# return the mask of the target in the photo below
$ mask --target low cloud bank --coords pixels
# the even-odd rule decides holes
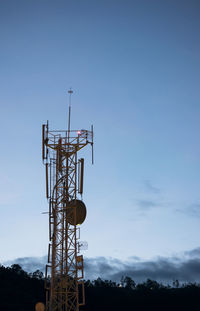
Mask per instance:
[[[135,257],[131,258],[127,261],[121,261],[116,259],[110,258],[101,257],[93,258],[88,258],[85,263],[86,269],[86,278],[96,278],[99,276],[105,279],[110,279],[114,281],[119,281],[122,276],[129,276],[137,282],[141,282],[146,280],[148,278],[159,281],[160,282],[171,283],[172,281],[177,279],[182,282],[200,282],[200,248],[185,252],[181,256],[168,258],[164,257],[159,257],[153,260],[145,261],[139,260]]]
[[[165,283],[170,283],[177,279],[181,282],[200,282],[200,248],[198,248],[185,252],[179,256],[167,258],[168,257],[159,257],[152,260],[146,261],[141,260],[137,257],[132,257],[126,261],[118,260],[120,259],[102,257],[90,258],[85,258],[85,279],[97,279],[98,277],[119,282],[122,276],[129,276],[137,282],[143,282],[148,278]],[[47,255],[42,257],[30,257],[18,258],[12,261],[3,262],[4,265],[11,265],[15,263],[19,264],[26,272],[32,272],[38,269],[44,272],[47,259]]]
[[[22,268],[24,271],[29,272],[33,272],[37,270],[39,270],[43,272],[43,274],[45,270],[45,266],[47,262],[47,256],[42,256],[44,257],[29,257],[15,258],[17,259],[7,261],[2,263],[2,264],[6,266],[10,266],[13,264],[19,264]]]

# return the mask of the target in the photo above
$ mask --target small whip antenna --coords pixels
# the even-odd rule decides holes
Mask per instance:
[[[71,96],[73,92],[71,88],[70,89],[68,92],[69,94],[69,108],[68,123],[68,142],[69,142],[70,128],[71,114]]]

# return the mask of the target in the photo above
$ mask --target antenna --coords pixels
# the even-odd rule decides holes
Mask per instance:
[[[44,162],[45,159],[45,124],[43,124],[42,127],[42,158]]]
[[[48,174],[48,161],[45,165],[46,169],[46,197],[48,200],[49,196],[49,190],[48,179],[49,181]]]
[[[69,143],[69,138],[70,128],[71,114],[71,96],[73,92],[71,88],[70,89],[68,92],[69,94],[69,108],[68,123],[68,141]]]
[[[93,143],[94,134],[93,129],[93,125],[91,125],[91,130],[92,140],[91,144],[92,150],[92,164],[94,164],[94,151],[93,147],[94,141]]]
[[[78,165],[78,193],[82,195],[83,193],[83,183],[84,167],[84,160],[82,157],[80,160],[79,158]]]

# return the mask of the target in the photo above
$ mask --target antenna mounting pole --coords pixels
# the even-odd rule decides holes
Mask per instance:
[[[71,96],[73,92],[71,88],[70,89],[68,92],[69,94],[69,108],[68,123],[68,142],[69,142],[70,128],[71,113]]]

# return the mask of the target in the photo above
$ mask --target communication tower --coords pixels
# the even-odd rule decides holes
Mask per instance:
[[[86,208],[84,203],[80,200],[79,196],[82,197],[83,187],[84,159],[78,159],[78,152],[88,144],[92,145],[92,164],[93,162],[93,125],[90,130],[70,130],[71,106],[71,96],[73,92],[70,88],[69,92],[69,107],[68,130],[50,130],[48,122],[42,125],[42,156],[46,169],[46,196],[49,202],[49,235],[48,262],[46,266],[45,276],[46,298],[46,311],[78,311],[80,306],[85,305],[85,296],[83,278],[83,257],[80,253],[80,229],[79,225],[82,224],[86,216]]]

